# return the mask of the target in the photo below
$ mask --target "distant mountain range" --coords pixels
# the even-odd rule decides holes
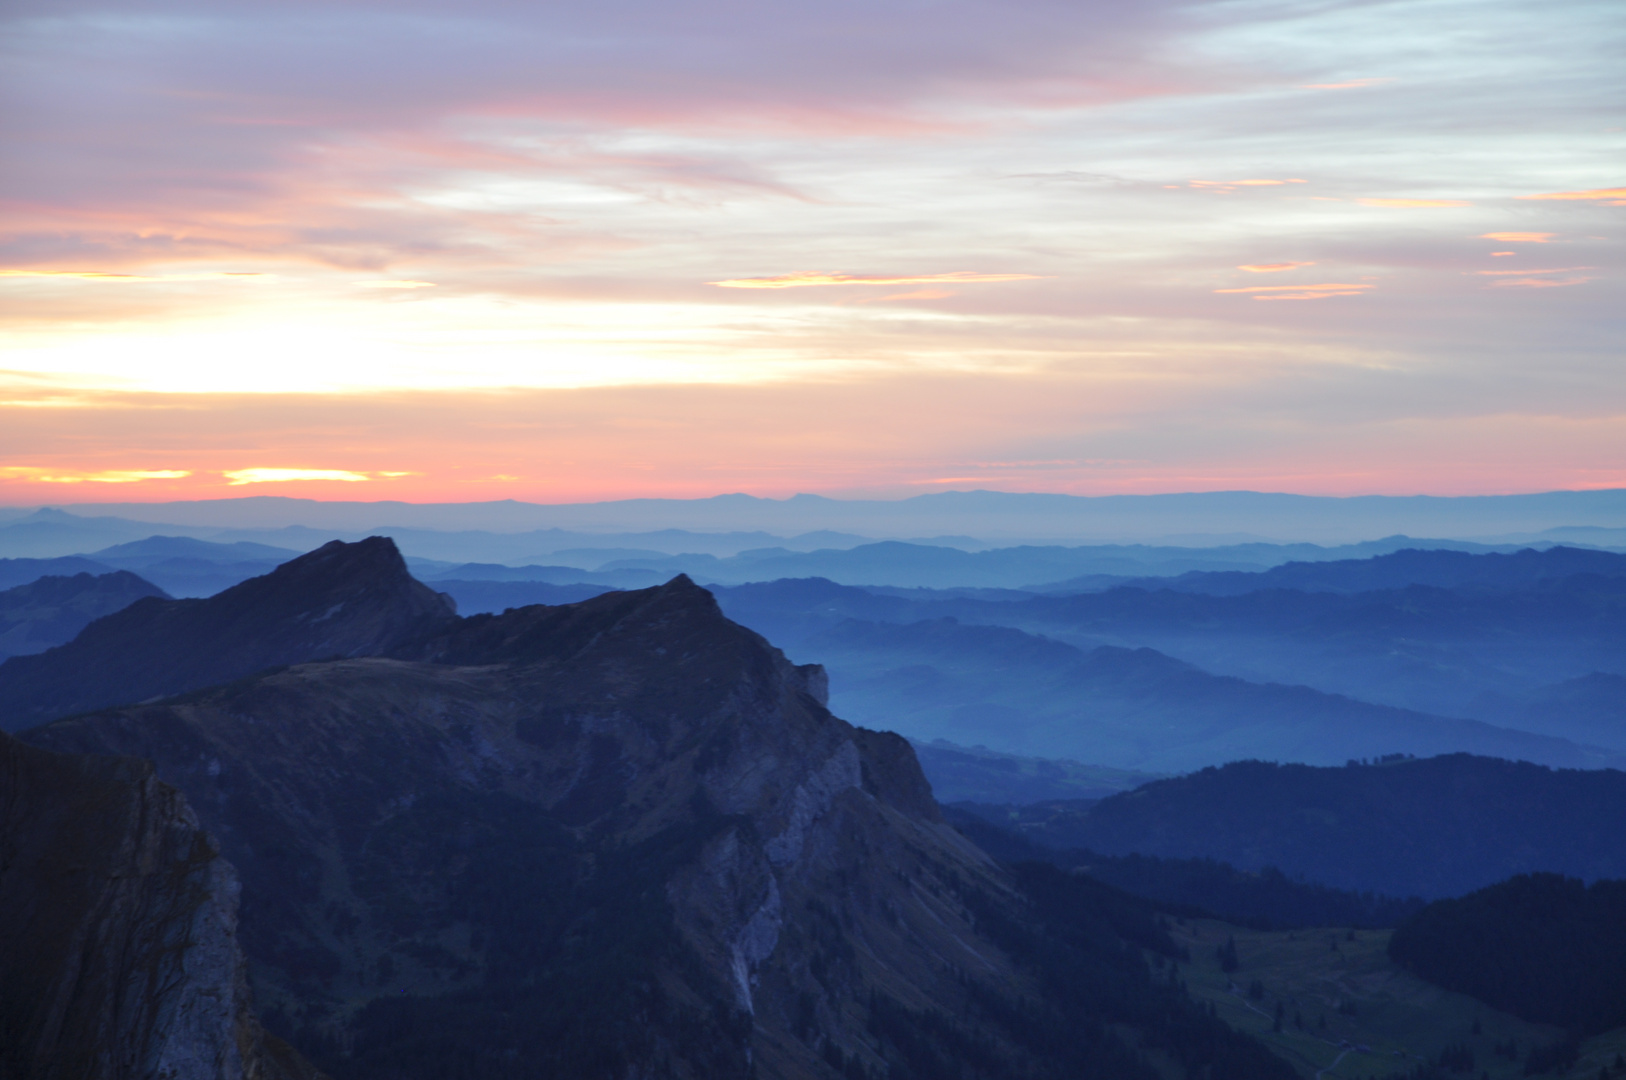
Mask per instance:
[[[784,537],[829,529],[878,539],[971,535],[986,543],[1170,541],[1198,546],[1242,540],[1284,540],[1343,543],[1396,534],[1526,542],[1544,530],[1571,527],[1617,530],[1626,525],[1626,489],[1462,497],[1402,496],[1325,497],[1239,491],[1148,495],[1083,496],[950,490],[895,500],[844,500],[804,494],[778,500],[733,494],[693,500],[637,499],[581,504],[543,505],[511,501],[453,504],[326,502],[269,496],[161,504],[94,504],[79,509],[85,516],[116,515],[130,520],[219,529],[276,529],[294,525],[340,532],[423,530],[510,533],[554,529],[603,534],[679,529],[707,533],[759,530]]]

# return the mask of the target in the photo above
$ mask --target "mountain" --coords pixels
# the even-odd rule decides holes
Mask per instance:
[[[302,552],[294,549],[244,541],[222,543],[181,536],[152,535],[142,540],[115,545],[93,553],[91,557],[120,568],[136,570],[174,558],[193,559],[226,564],[259,561],[283,562],[299,556]]]
[[[281,1041],[266,1035],[252,1012],[243,956],[236,939],[238,888],[235,876],[178,792],[157,780],[151,765],[140,760],[66,755],[29,747],[0,734],[0,1033],[0,1076],[44,1080],[120,1080],[127,1077],[162,1077],[168,1080],[317,1080],[313,1069]]]
[[[1518,695],[1485,694],[1469,706],[1473,714],[1504,725],[1523,729],[1544,731],[1614,749],[1626,750],[1626,675],[1594,672],[1581,677],[1546,686]]]
[[[83,572],[70,577],[48,576],[27,584],[0,592],[0,657],[36,653],[71,640],[92,621],[118,611],[145,597],[168,598],[162,589],[129,572],[120,571],[94,576]]]
[[[266,668],[334,656],[375,655],[424,634],[454,616],[453,603],[412,578],[391,540],[373,537],[354,544],[334,542],[210,598],[173,600],[149,597],[89,624],[75,640],[37,655],[12,657],[0,665],[0,729],[16,731],[70,713],[182,692],[248,675]]]
[[[222,543],[181,536],[154,535],[142,540],[116,545],[94,553],[92,557],[110,566],[135,572],[160,585],[171,595],[185,597],[209,596],[254,577],[262,576],[301,553],[297,550],[244,541]]]
[[[1207,858],[1254,871],[1271,865],[1290,875],[1342,889],[1431,898],[1457,896],[1519,873],[1549,871],[1590,879],[1626,877],[1626,774],[1616,770],[1555,770],[1527,763],[1453,754],[1427,759],[1401,759],[1331,768],[1244,761],[1157,782],[1027,824],[1022,835],[1052,848],[1082,848],[1110,856],[1134,854],[1176,859]]]
[[[1389,954],[1396,962],[1436,984],[1468,994],[1529,1021],[1555,1025],[1579,1038],[1626,1025],[1626,880],[1583,881],[1558,874],[1524,874],[1457,898],[1434,902],[1400,925],[1389,943]]]
[[[1072,800],[1022,807],[964,803],[944,806],[945,819],[992,855],[1006,863],[1040,860],[1078,875],[1085,875],[1157,905],[1159,910],[1174,915],[1216,917],[1257,929],[1289,929],[1319,927],[1394,927],[1425,906],[1420,898],[1403,899],[1336,888],[1291,878],[1273,867],[1249,871],[1210,858],[1170,859],[1134,854],[1111,857],[1083,849],[1060,849],[1036,843],[1023,834],[1035,825],[1041,829],[1050,819],[1083,809],[1087,802]]]
[[[1318,562],[1292,562],[1255,572],[1190,572],[1162,581],[1130,584],[1228,596],[1269,589],[1289,589],[1311,592],[1355,593],[1402,589],[1415,584],[1445,588],[1473,587],[1502,590],[1524,589],[1539,583],[1584,574],[1618,578],[1626,576],[1626,553],[1553,546],[1544,550],[1525,549],[1510,553],[1407,549],[1371,558]]]
[[[1155,650],[1103,646],[1088,650],[1007,627],[967,625],[950,618],[901,625],[846,620],[797,644],[796,655],[828,665],[836,707],[859,723],[883,724],[916,740],[944,739],[1013,754],[1084,761],[1118,769],[1170,773],[1251,757],[1329,765],[1395,752],[1429,755],[1461,751],[1575,767],[1594,767],[1623,762],[1621,754],[1478,722],[1376,705],[1299,686],[1253,682],[1209,673]]]
[[[84,572],[94,576],[110,573],[115,568],[88,558],[77,556],[65,556],[57,558],[0,558],[0,589],[6,589],[30,583],[46,576],[73,576]]]
[[[589,583],[557,584],[544,581],[491,581],[438,578],[433,580],[433,587],[452,598],[460,612],[468,614],[495,613],[511,608],[541,604],[558,605],[578,602],[615,589],[609,586]]]
[[[1140,540],[1191,534],[1237,534],[1337,543],[1394,535],[1467,538],[1536,532],[1564,526],[1619,527],[1626,519],[1626,491],[1615,489],[1456,497],[1410,496],[1329,497],[1240,491],[1146,495],[1079,496],[978,490],[937,492],[898,500],[845,500],[802,494],[779,500],[735,493],[700,499],[634,499],[592,503],[541,505],[508,500],[455,504],[321,501],[268,496],[153,504],[99,504],[93,510],[151,522],[174,522],[192,526],[276,528],[293,524],[336,530],[376,530],[385,525],[424,530],[479,529],[507,533],[544,529],[582,530],[601,534],[676,529],[711,533],[759,529],[781,535],[833,529],[873,537],[910,537],[969,534],[988,540],[1047,538],[1080,542]]]
[[[1087,764],[1076,761],[1026,757],[989,750],[986,746],[967,747],[940,740],[911,743],[936,798],[941,804],[961,801],[1022,804],[1054,799],[1095,799],[1133,788],[1162,776]]]
[[[943,822],[908,744],[898,736],[851,727],[824,708],[822,671],[794,666],[760,637],[724,618],[710,594],[681,578],[657,588],[441,622],[382,655],[299,665],[173,699],[59,720],[25,737],[61,751],[142,755],[186,794],[243,878],[241,937],[268,1025],[348,1080],[479,1075],[593,1080],[626,1077],[1031,1080],[1087,1075],[1155,1080],[1164,1066],[1221,1080],[1287,1080],[1293,1070],[1209,1015],[1143,956],[1181,956],[1144,903],[1043,865],[1007,872]]]

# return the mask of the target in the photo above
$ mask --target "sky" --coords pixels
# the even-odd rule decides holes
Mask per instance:
[[[886,498],[967,487],[1086,494],[1250,489],[1318,494],[1464,494],[1626,486],[1626,364],[1621,303],[1626,182],[1626,13],[1615,0],[1138,0],[754,0],[308,2],[304,0],[12,0],[0,36],[0,504],[25,505],[281,494],[338,499],[567,501],[803,492]]]

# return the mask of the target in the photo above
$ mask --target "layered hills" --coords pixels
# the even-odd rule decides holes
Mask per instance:
[[[1553,769],[1527,763],[1453,754],[1427,759],[1404,758],[1332,768],[1244,761],[1155,782],[1099,801],[1060,802],[989,816],[1033,841],[1057,849],[1078,848],[1110,856],[1136,854],[1166,858],[1218,860],[1249,871],[1273,866],[1291,876],[1340,888],[1428,898],[1457,896],[1520,873],[1551,871],[1591,880],[1626,877],[1626,772]]]
[[[66,718],[26,733],[30,743],[66,753],[140,755],[186,795],[243,879],[241,939],[267,1023],[343,1078],[452,1076],[937,1078],[1156,1077],[1162,1067],[1216,1079],[1290,1076],[1289,1068],[1197,1006],[1168,973],[1181,952],[1144,905],[1104,886],[1042,867],[1007,872],[944,822],[905,740],[848,725],[826,709],[822,669],[795,666],[757,635],[723,617],[711,595],[683,578],[652,589],[457,620],[429,590],[337,596],[332,583],[396,581],[393,547],[381,542],[327,547],[228,593],[236,632],[327,657],[154,701]],[[143,601],[116,624],[132,641],[168,627],[226,626]],[[224,647],[174,681],[237,669],[268,654]],[[350,618],[346,634],[316,643],[308,612]],[[63,701],[69,665],[59,661],[56,690],[39,689],[35,701]],[[103,619],[74,644],[108,634]]]
[[[378,538],[351,544],[336,542],[207,599],[145,598],[88,625],[73,641],[35,656],[14,656],[0,665],[0,729],[15,731],[61,716],[113,704],[140,701],[226,681],[271,667],[339,656],[375,655],[430,632],[455,616],[453,602],[413,579],[391,541]]]
[[[40,652],[72,640],[92,621],[118,611],[146,597],[167,598],[163,590],[130,572],[119,571],[95,576],[85,572],[69,576],[45,576],[27,584],[0,591],[0,657]]]

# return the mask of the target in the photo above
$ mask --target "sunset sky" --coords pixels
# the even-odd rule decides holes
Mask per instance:
[[[890,497],[955,488],[1101,493],[1238,489],[1323,493],[1481,493],[1626,486],[1626,130],[1626,14],[1617,0],[1223,0],[868,0],[355,1],[12,0],[3,15],[5,151],[0,160],[0,502],[21,505],[276,494],[342,499],[561,501],[736,491]]]

